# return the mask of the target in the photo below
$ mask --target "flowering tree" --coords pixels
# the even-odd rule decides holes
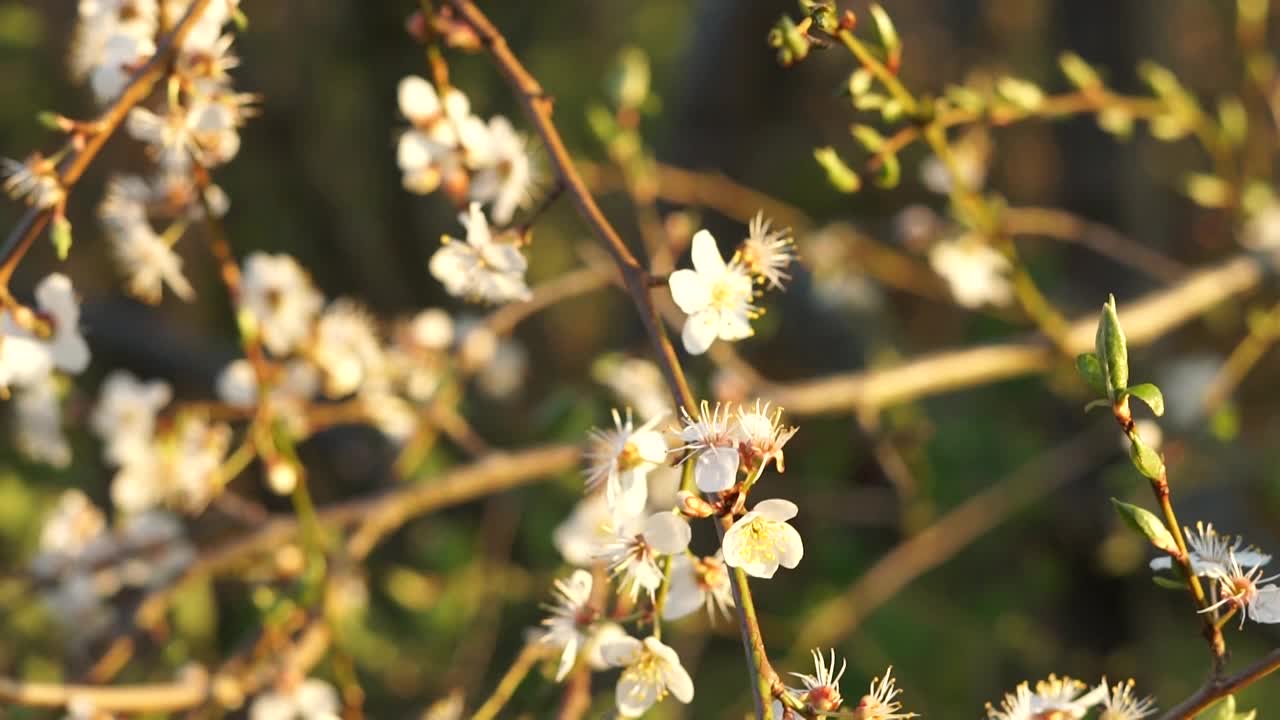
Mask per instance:
[[[740,690],[705,707],[752,710],[757,718],[909,719],[917,687],[905,699],[891,665],[844,696],[848,664],[833,648],[866,612],[995,522],[977,512],[1016,503],[984,492],[906,540],[846,595],[833,594],[809,610],[792,638],[767,637],[752,588],[786,579],[805,559],[802,498],[783,480],[786,447],[804,432],[793,418],[845,412],[872,435],[883,411],[928,395],[1075,364],[1074,387],[1120,426],[1133,469],[1150,483],[1155,511],[1115,498],[1118,516],[1150,544],[1155,583],[1187,595],[1186,623],[1198,626],[1208,649],[1208,678],[1158,717],[1255,718],[1236,706],[1235,694],[1280,667],[1280,651],[1233,660],[1225,634],[1233,625],[1280,623],[1280,589],[1265,572],[1271,555],[1199,519],[1185,527],[1156,426],[1133,410],[1164,416],[1165,396],[1154,383],[1131,383],[1129,347],[1147,344],[1212,307],[1259,287],[1280,243],[1280,212],[1266,167],[1249,162],[1249,149],[1274,135],[1234,96],[1210,113],[1172,72],[1150,62],[1139,69],[1151,92],[1123,95],[1079,55],[1062,54],[1060,94],[1013,76],[978,79],[931,96],[902,81],[903,45],[887,10],[873,3],[862,17],[825,0],[801,0],[799,17],[783,16],[765,38],[781,64],[800,74],[819,49],[842,58],[842,105],[862,159],[828,146],[812,153],[835,192],[898,185],[905,151],[925,145],[921,184],[948,200],[945,218],[919,205],[899,217],[900,231],[928,260],[914,265],[893,254],[887,284],[908,268],[959,307],[1033,325],[1034,336],[899,361],[887,367],[786,382],[770,380],[734,350],[754,337],[763,315],[802,276],[833,304],[858,302],[846,256],[863,243],[845,227],[792,233],[787,205],[722,178],[662,166],[646,151],[638,123],[653,101],[644,54],[624,52],[612,108],[593,108],[588,121],[609,152],[608,166],[589,165],[569,154],[553,116],[554,100],[472,0],[423,1],[408,18],[408,38],[425,48],[426,65],[395,88],[402,124],[393,150],[404,191],[458,211],[424,270],[459,302],[494,308],[480,321],[432,307],[386,323],[353,298],[327,298],[293,256],[256,251],[237,258],[223,222],[232,204],[212,174],[239,154],[241,129],[272,102],[236,86],[234,38],[248,26],[239,0],[80,0],[70,67],[102,110],[90,120],[41,115],[62,146],[5,163],[4,190],[28,208],[0,251],[0,388],[12,410],[15,446],[32,461],[66,469],[77,452],[63,426],[83,419],[108,470],[111,519],[82,489],[67,489],[40,523],[38,546],[15,578],[71,629],[68,653],[93,659],[83,678],[0,677],[0,702],[87,718],[243,710],[253,719],[362,717],[366,684],[346,636],[367,594],[360,576],[381,542],[416,517],[583,467],[581,499],[551,537],[565,570],[542,586],[546,614],[494,687],[461,689],[427,708],[424,718],[515,716],[519,688],[537,672],[562,689],[523,709],[574,719],[601,707],[621,718],[692,702],[702,694],[678,647],[691,624],[737,626],[743,658]],[[1143,127],[1163,143],[1189,138],[1202,146],[1214,171],[1188,174],[1182,188],[1197,205],[1234,212],[1244,252],[1180,278],[1120,310],[1110,297],[1099,314],[1069,321],[1040,287],[1014,241],[1023,235],[1079,236],[1082,221],[1062,211],[1016,207],[985,187],[991,128],[1085,114],[1121,140]],[[60,260],[75,251],[67,208],[79,180],[115,134],[141,144],[147,168],[111,174],[96,212],[126,292],[147,304],[190,300],[200,292],[176,247],[203,244],[223,283],[242,354],[220,369],[213,398],[194,399],[95,360],[81,331],[81,301],[65,272],[37,279],[30,301],[8,288],[24,260],[45,236]],[[625,292],[649,340],[644,356],[604,355],[594,366],[617,402],[610,425],[563,443],[495,449],[466,417],[468,393],[510,394],[531,358],[507,335],[531,313],[610,284]],[[257,632],[215,665],[163,663],[183,643],[178,598],[211,576],[240,574],[252,583]],[[985,711],[996,720],[1093,717],[1118,720],[1157,716],[1157,701],[1126,682],[1052,675],[1034,685],[1024,681]],[[370,426],[396,448],[390,488],[327,504],[314,501],[304,446],[330,428]],[[531,285],[528,277],[540,221],[561,200],[571,201],[602,253],[582,252],[584,266]],[[1280,108],[1280,79],[1264,48],[1267,2],[1241,0],[1236,10],[1253,97]],[[483,109],[450,75],[450,61],[469,53],[488,57],[525,113],[521,125]],[[1259,318],[1210,384],[1204,403],[1219,404],[1280,335],[1274,310]],[[727,245],[683,214],[657,221],[657,200],[706,205],[742,222],[741,241]],[[612,180],[635,205],[643,248],[629,242],[595,200]],[[1102,246],[1117,259],[1155,276],[1172,261],[1111,234]],[[77,413],[73,379],[98,364],[103,373],[91,410]],[[705,354],[719,372],[708,393],[697,394],[684,365]],[[287,497],[293,512],[274,512],[243,491],[244,478],[260,478],[268,494]],[[910,472],[889,441],[877,459],[905,494]],[[242,525],[217,543],[191,536],[221,513]],[[443,439],[467,458],[449,465],[432,452]],[[133,682],[155,666],[158,658],[168,680]],[[809,655],[813,670],[786,659]]]

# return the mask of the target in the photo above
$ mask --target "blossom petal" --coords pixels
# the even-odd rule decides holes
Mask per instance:
[[[670,555],[682,552],[687,548],[691,538],[691,529],[687,521],[682,517],[671,512],[660,512],[649,517],[644,526],[644,533],[645,541],[657,552]]]
[[[617,519],[634,517],[644,512],[648,494],[648,485],[645,473],[634,470],[612,473],[606,486],[606,500],[617,523]]]
[[[778,553],[778,560],[781,565],[789,569],[795,568],[803,557],[804,551],[801,537],[794,527],[785,523],[780,523],[775,530],[779,534],[775,542],[775,548]]]
[[[614,667],[622,667],[632,664],[638,659],[643,647],[641,641],[631,636],[626,636],[602,643],[600,650],[602,658],[610,665]]]
[[[663,678],[668,690],[679,702],[687,704],[694,698],[694,684],[687,670],[678,664],[667,664],[663,670]]]
[[[724,272],[726,266],[718,247],[715,239],[708,230],[703,229],[698,231],[692,239],[692,263],[698,273],[714,277]]]
[[[619,680],[616,690],[616,702],[619,713],[622,717],[634,718],[644,715],[657,701],[662,688],[655,682],[636,673],[630,673],[625,671]]]
[[[694,355],[704,354],[718,336],[719,324],[719,313],[708,309],[689,316],[682,329],[682,342],[687,352]]]
[[[721,492],[733,486],[736,481],[740,458],[736,448],[714,447],[699,453],[695,460],[694,476],[697,486],[701,491],[709,493]]]
[[[704,604],[703,592],[698,585],[693,561],[686,555],[680,554],[672,556],[671,580],[662,615],[664,620],[675,620],[693,613]]]
[[[1268,585],[1258,590],[1257,596],[1249,606],[1249,615],[1255,622],[1264,623],[1280,623],[1280,586]]]
[[[710,287],[696,272],[686,269],[674,271],[670,276],[668,282],[671,294],[674,301],[684,313],[691,315],[700,311],[707,307],[711,301]]]
[[[442,112],[439,97],[434,87],[426,79],[416,76],[407,76],[400,81],[397,89],[399,109],[410,121],[419,122],[430,118]]]
[[[750,324],[750,319],[744,307],[722,311],[719,316],[718,337],[727,341],[737,341],[752,336],[754,332]]]
[[[793,502],[783,499],[774,498],[759,502],[753,507],[753,511],[770,520],[777,522],[784,522],[798,515],[798,508]]]

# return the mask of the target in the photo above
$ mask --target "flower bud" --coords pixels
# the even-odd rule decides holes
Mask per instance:
[[[272,491],[280,495],[288,495],[296,489],[298,480],[298,473],[293,464],[286,461],[278,459],[270,462],[268,469],[268,484]]]
[[[685,490],[680,490],[677,495],[677,501],[681,513],[687,517],[692,518],[703,518],[710,517],[715,511],[714,507],[699,495]]]

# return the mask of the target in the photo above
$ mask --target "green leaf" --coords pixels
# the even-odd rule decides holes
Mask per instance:
[[[1101,365],[1109,398],[1116,400],[1117,392],[1125,389],[1128,382],[1129,372],[1126,340],[1117,315],[1114,296],[1110,295],[1103,307],[1097,330],[1095,341],[1095,349]]]
[[[868,152],[875,153],[880,151],[884,144],[885,140],[883,136],[875,128],[868,125],[860,124],[854,124],[851,128],[851,133],[856,140],[865,147]]]
[[[1135,435],[1130,437],[1131,443],[1130,456],[1135,467],[1145,476],[1153,480],[1161,478],[1164,473],[1164,465],[1159,453],[1142,442],[1139,436]]]
[[[900,66],[902,50],[900,38],[893,23],[888,14],[881,5],[873,3],[868,8],[876,27],[887,56],[887,64],[890,70],[896,72]]]
[[[1059,57],[1059,64],[1064,74],[1077,88],[1084,89],[1096,88],[1102,86],[1102,80],[1096,71],[1078,54],[1071,52],[1064,52]]]
[[[54,247],[59,260],[66,260],[72,244],[72,228],[71,224],[64,215],[55,215],[50,231],[50,238]]]
[[[1165,589],[1179,591],[1185,591],[1187,587],[1186,583],[1172,578],[1158,575],[1153,575],[1152,580],[1157,586]]]
[[[1144,383],[1127,388],[1127,393],[1136,397],[1146,404],[1157,417],[1162,416],[1165,409],[1162,393],[1158,387],[1151,383]]]
[[[1156,515],[1140,507],[1122,502],[1112,497],[1112,502],[1126,524],[1143,534],[1156,548],[1166,552],[1173,553],[1179,552],[1177,545],[1173,537],[1165,526]]]
[[[861,186],[861,181],[858,175],[839,156],[833,148],[828,146],[814,149],[814,157],[827,173],[829,182],[840,192],[849,193],[857,192]]]
[[[1096,353],[1082,353],[1076,357],[1076,367],[1078,372],[1089,387],[1097,396],[1107,396],[1107,386],[1102,366]]]
[[[899,160],[896,154],[889,154],[882,156],[882,163],[876,175],[875,182],[878,187],[890,189],[896,187],[899,183],[901,172]]]
[[[1209,711],[1201,716],[1202,720],[1236,720],[1237,716],[1236,711],[1236,702],[1233,695],[1229,695],[1211,707]]]

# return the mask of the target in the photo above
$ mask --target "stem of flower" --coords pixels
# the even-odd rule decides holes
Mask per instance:
[[[491,695],[476,711],[472,716],[472,720],[491,720],[496,717],[512,696],[521,683],[544,653],[545,648],[537,643],[528,643],[520,652]]]

